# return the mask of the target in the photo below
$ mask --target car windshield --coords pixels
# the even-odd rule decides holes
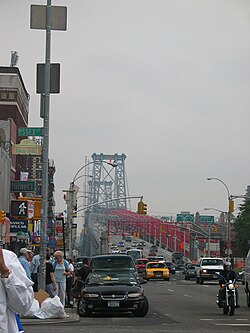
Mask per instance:
[[[137,285],[137,281],[135,275],[132,273],[127,271],[110,272],[106,272],[102,271],[98,272],[97,271],[89,274],[86,283],[86,285],[119,285]]]
[[[203,259],[202,261],[202,265],[206,266],[217,265],[222,265],[223,267],[223,260],[221,259]]]
[[[131,259],[128,257],[123,258],[117,257],[113,256],[115,257],[110,258],[112,257],[104,258],[106,257],[97,258],[93,259],[92,264],[92,269],[110,269],[114,270],[125,269],[129,269],[134,270],[133,264],[131,263]]]
[[[145,264],[149,261],[147,260],[136,260],[136,264],[141,265],[147,265]]]
[[[166,267],[164,263],[149,263],[147,267],[150,268],[165,268]]]

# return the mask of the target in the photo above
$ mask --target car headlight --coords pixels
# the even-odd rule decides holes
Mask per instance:
[[[99,296],[99,294],[95,294],[87,293],[83,295],[85,299],[86,298],[98,298]]]
[[[129,293],[128,296],[130,298],[136,298],[141,297],[144,295],[141,293]]]
[[[207,270],[205,269],[202,270],[203,273],[207,273]]]
[[[234,289],[234,286],[231,282],[228,286],[228,287],[230,290]]]

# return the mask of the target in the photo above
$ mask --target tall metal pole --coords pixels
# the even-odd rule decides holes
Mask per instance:
[[[211,233],[211,224],[209,224],[208,239],[208,255],[210,258],[210,247]]]
[[[46,246],[48,215],[48,170],[49,148],[49,122],[50,100],[50,65],[51,43],[51,0],[47,0],[46,13],[46,40],[45,63],[45,79],[44,110],[43,137],[42,170],[42,205],[41,218],[40,241],[40,269],[39,273],[38,284],[39,288],[45,290],[46,284]]]

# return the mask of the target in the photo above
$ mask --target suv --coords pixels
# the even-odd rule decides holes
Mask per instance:
[[[196,276],[196,283],[199,284],[203,284],[204,281],[210,281],[217,280],[218,278],[218,272],[222,272],[224,269],[224,262],[222,258],[200,258],[198,262],[197,266],[195,270]]]
[[[250,307],[250,249],[245,260],[245,269],[244,276],[245,286],[245,290],[247,297],[247,306]]]
[[[93,257],[92,258],[89,265],[92,271],[96,270],[100,271],[101,270],[109,271],[107,270],[116,271],[123,270],[127,270],[135,272],[137,271],[133,260],[130,256],[126,255],[114,254],[112,255],[97,255]]]

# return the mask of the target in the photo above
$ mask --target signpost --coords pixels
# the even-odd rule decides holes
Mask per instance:
[[[42,136],[42,128],[18,128],[18,136],[24,137],[25,136]]]
[[[31,140],[29,139],[25,139],[21,140],[20,144],[16,144],[12,146],[12,154],[17,155],[31,155],[40,156],[42,152],[42,146],[38,145]]]
[[[10,220],[10,233],[16,233],[21,231],[22,232],[27,233],[28,231],[28,221],[26,220],[14,220],[12,217]]]
[[[206,215],[200,215],[200,223],[207,224],[214,224],[214,216]]]
[[[35,192],[35,185],[36,185],[35,181],[11,181],[11,185],[10,190],[12,192]]]
[[[177,218],[176,221],[179,222],[192,222],[193,224],[194,220],[194,214],[177,214]]]

